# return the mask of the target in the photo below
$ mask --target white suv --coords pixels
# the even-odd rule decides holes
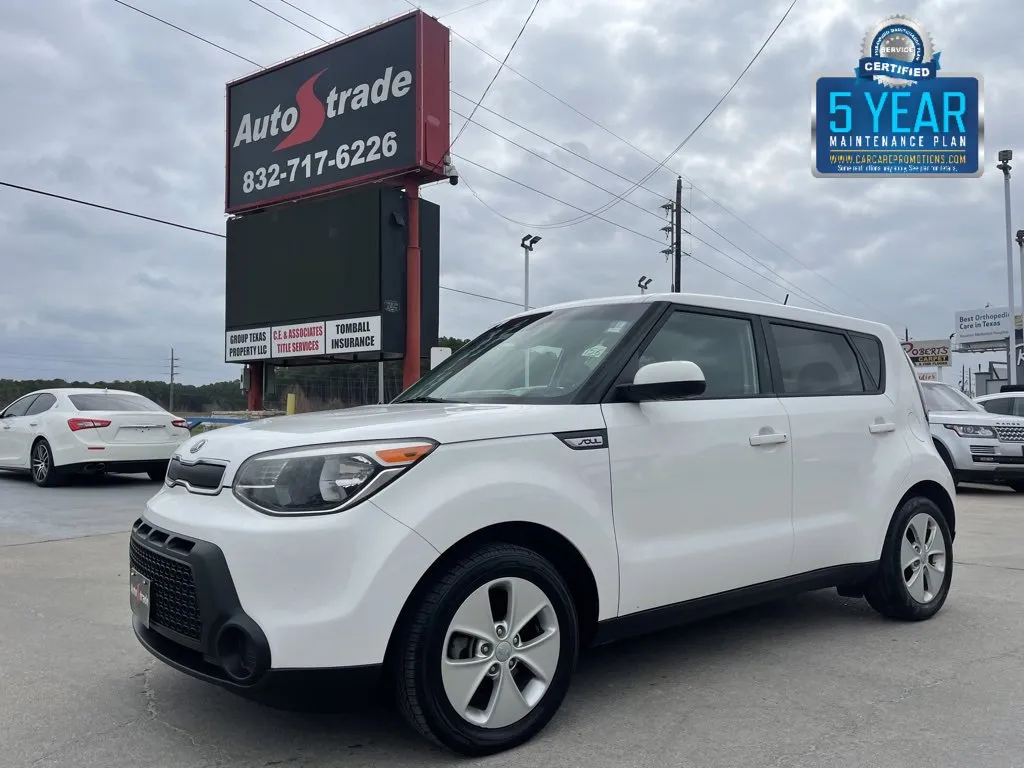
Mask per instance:
[[[457,752],[482,756],[526,742],[546,725],[564,700],[581,648],[793,593],[835,587],[846,596],[864,596],[878,612],[900,620],[927,620],[942,607],[950,587],[955,520],[953,480],[933,445],[917,380],[897,338],[887,326],[788,306],[716,297],[670,294],[588,300],[520,314],[484,332],[388,405],[274,418],[211,432],[185,443],[170,463],[166,485],[148,502],[130,537],[130,586],[134,631],[149,652],[183,672],[251,696],[276,678],[303,673],[364,673],[393,687],[402,713],[420,733]]]

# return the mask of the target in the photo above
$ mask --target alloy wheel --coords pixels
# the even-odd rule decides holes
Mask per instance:
[[[515,577],[493,580],[477,588],[460,606],[449,625],[442,651],[441,668],[443,685],[450,704],[463,719],[477,726],[492,729],[502,728],[518,722],[535,708],[549,688],[558,668],[561,641],[556,613],[544,591],[529,580]]]
[[[939,592],[942,587],[946,572],[946,547],[942,532],[936,520],[929,513],[921,512],[912,517],[905,528],[901,541],[900,561],[906,587],[911,597],[919,603],[925,604],[931,602]]]
[[[49,449],[46,443],[40,442],[33,448],[32,467],[31,467],[34,480],[38,483],[45,482],[50,470],[50,454]]]

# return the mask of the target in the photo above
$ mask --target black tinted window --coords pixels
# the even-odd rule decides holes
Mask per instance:
[[[991,413],[1001,415],[1011,415],[1013,412],[1013,398],[1005,397],[1007,398],[998,398],[985,401],[979,404],[986,410]]]
[[[4,418],[11,417],[16,417],[25,415],[27,410],[35,399],[37,395],[29,395],[11,404],[4,412]]]
[[[771,329],[777,350],[783,381],[783,390],[785,394],[822,395],[862,393],[866,391],[857,357],[847,338],[841,333],[776,324],[772,324]]]
[[[44,393],[39,395],[27,410],[25,415],[33,415],[41,413],[50,409],[56,402],[56,397],[48,393]]]
[[[77,410],[82,411],[159,411],[163,410],[159,405],[141,396],[126,394],[104,393],[74,394],[68,397]]]
[[[672,314],[640,356],[639,365],[670,361],[691,361],[703,370],[706,382],[705,398],[753,396],[760,393],[754,339],[751,323],[745,319],[692,312],[679,311]]]
[[[868,374],[864,378],[866,388],[873,391],[881,391],[883,378],[883,355],[881,343],[876,337],[853,335],[853,340],[866,368],[865,373]]]

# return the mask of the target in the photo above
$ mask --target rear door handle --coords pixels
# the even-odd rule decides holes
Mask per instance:
[[[38,424],[38,422],[31,422],[30,421],[29,426],[37,426]]]
[[[879,434],[893,432],[896,427],[894,423],[888,422],[883,423],[877,422],[869,425],[869,432],[873,434]]]
[[[787,433],[762,433],[749,436],[749,442],[751,446],[759,446],[785,443],[788,439]]]

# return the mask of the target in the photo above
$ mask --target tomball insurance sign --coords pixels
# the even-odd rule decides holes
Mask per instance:
[[[853,75],[817,77],[812,105],[812,173],[819,177],[980,177],[983,172],[983,88],[981,76],[940,73],[940,53],[935,51],[931,36],[918,22],[903,16],[891,16],[869,29],[864,39],[862,55]]]

